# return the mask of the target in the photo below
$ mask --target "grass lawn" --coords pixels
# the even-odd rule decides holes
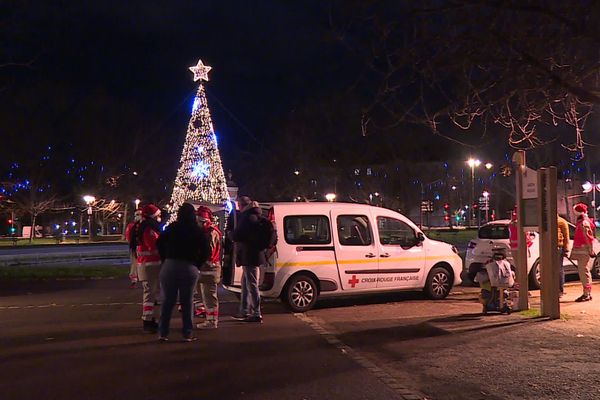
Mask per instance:
[[[130,266],[100,265],[98,266],[83,267],[77,266],[36,266],[20,266],[0,267],[0,280],[21,280],[44,279],[60,279],[83,278],[115,278],[128,276]]]
[[[460,230],[434,230],[424,231],[427,237],[432,239],[441,241],[449,243],[458,247],[463,248],[467,245],[469,241],[477,236],[477,229],[462,229]]]

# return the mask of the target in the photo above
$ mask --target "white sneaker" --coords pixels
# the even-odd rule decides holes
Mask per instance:
[[[205,322],[198,324],[197,323],[197,328],[200,329],[217,329],[217,324],[216,322],[206,321]]]

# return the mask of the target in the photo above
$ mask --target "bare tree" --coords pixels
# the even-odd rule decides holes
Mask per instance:
[[[36,219],[41,215],[53,209],[58,199],[53,195],[46,192],[40,192],[38,187],[32,187],[27,190],[20,191],[12,197],[13,203],[12,207],[15,211],[17,215],[29,215],[31,218],[31,228],[29,237],[29,241],[32,242],[34,236],[36,224]]]
[[[508,143],[514,148],[531,149],[558,139],[576,160],[583,156],[586,145],[585,124],[595,105],[600,103],[600,58],[597,22],[600,15],[600,4],[592,0],[561,2],[522,0],[429,0],[418,2],[406,1],[375,1],[333,2],[331,21],[339,39],[363,65],[356,86],[370,91],[371,101],[364,107],[362,123],[363,134],[408,123],[425,125],[435,133],[453,141],[464,143],[482,138],[491,130],[505,133]],[[572,133],[567,139],[559,136],[567,127]]]

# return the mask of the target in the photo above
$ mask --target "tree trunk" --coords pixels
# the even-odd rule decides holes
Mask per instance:
[[[32,225],[30,231],[30,233],[29,242],[32,243],[34,234],[35,234],[35,230],[36,216],[34,213],[32,216]]]

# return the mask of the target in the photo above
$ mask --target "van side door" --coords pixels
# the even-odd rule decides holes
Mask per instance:
[[[373,227],[368,210],[358,210],[352,206],[347,209],[337,208],[331,212],[331,218],[334,228],[335,253],[341,285],[344,291],[356,291],[376,288],[378,271],[378,255],[373,233]]]
[[[401,288],[422,287],[426,260],[426,252],[423,245],[423,241],[419,239],[418,232],[406,221],[402,220],[399,216],[376,215],[377,241],[379,253],[379,271],[377,287],[386,288],[396,287]]]

